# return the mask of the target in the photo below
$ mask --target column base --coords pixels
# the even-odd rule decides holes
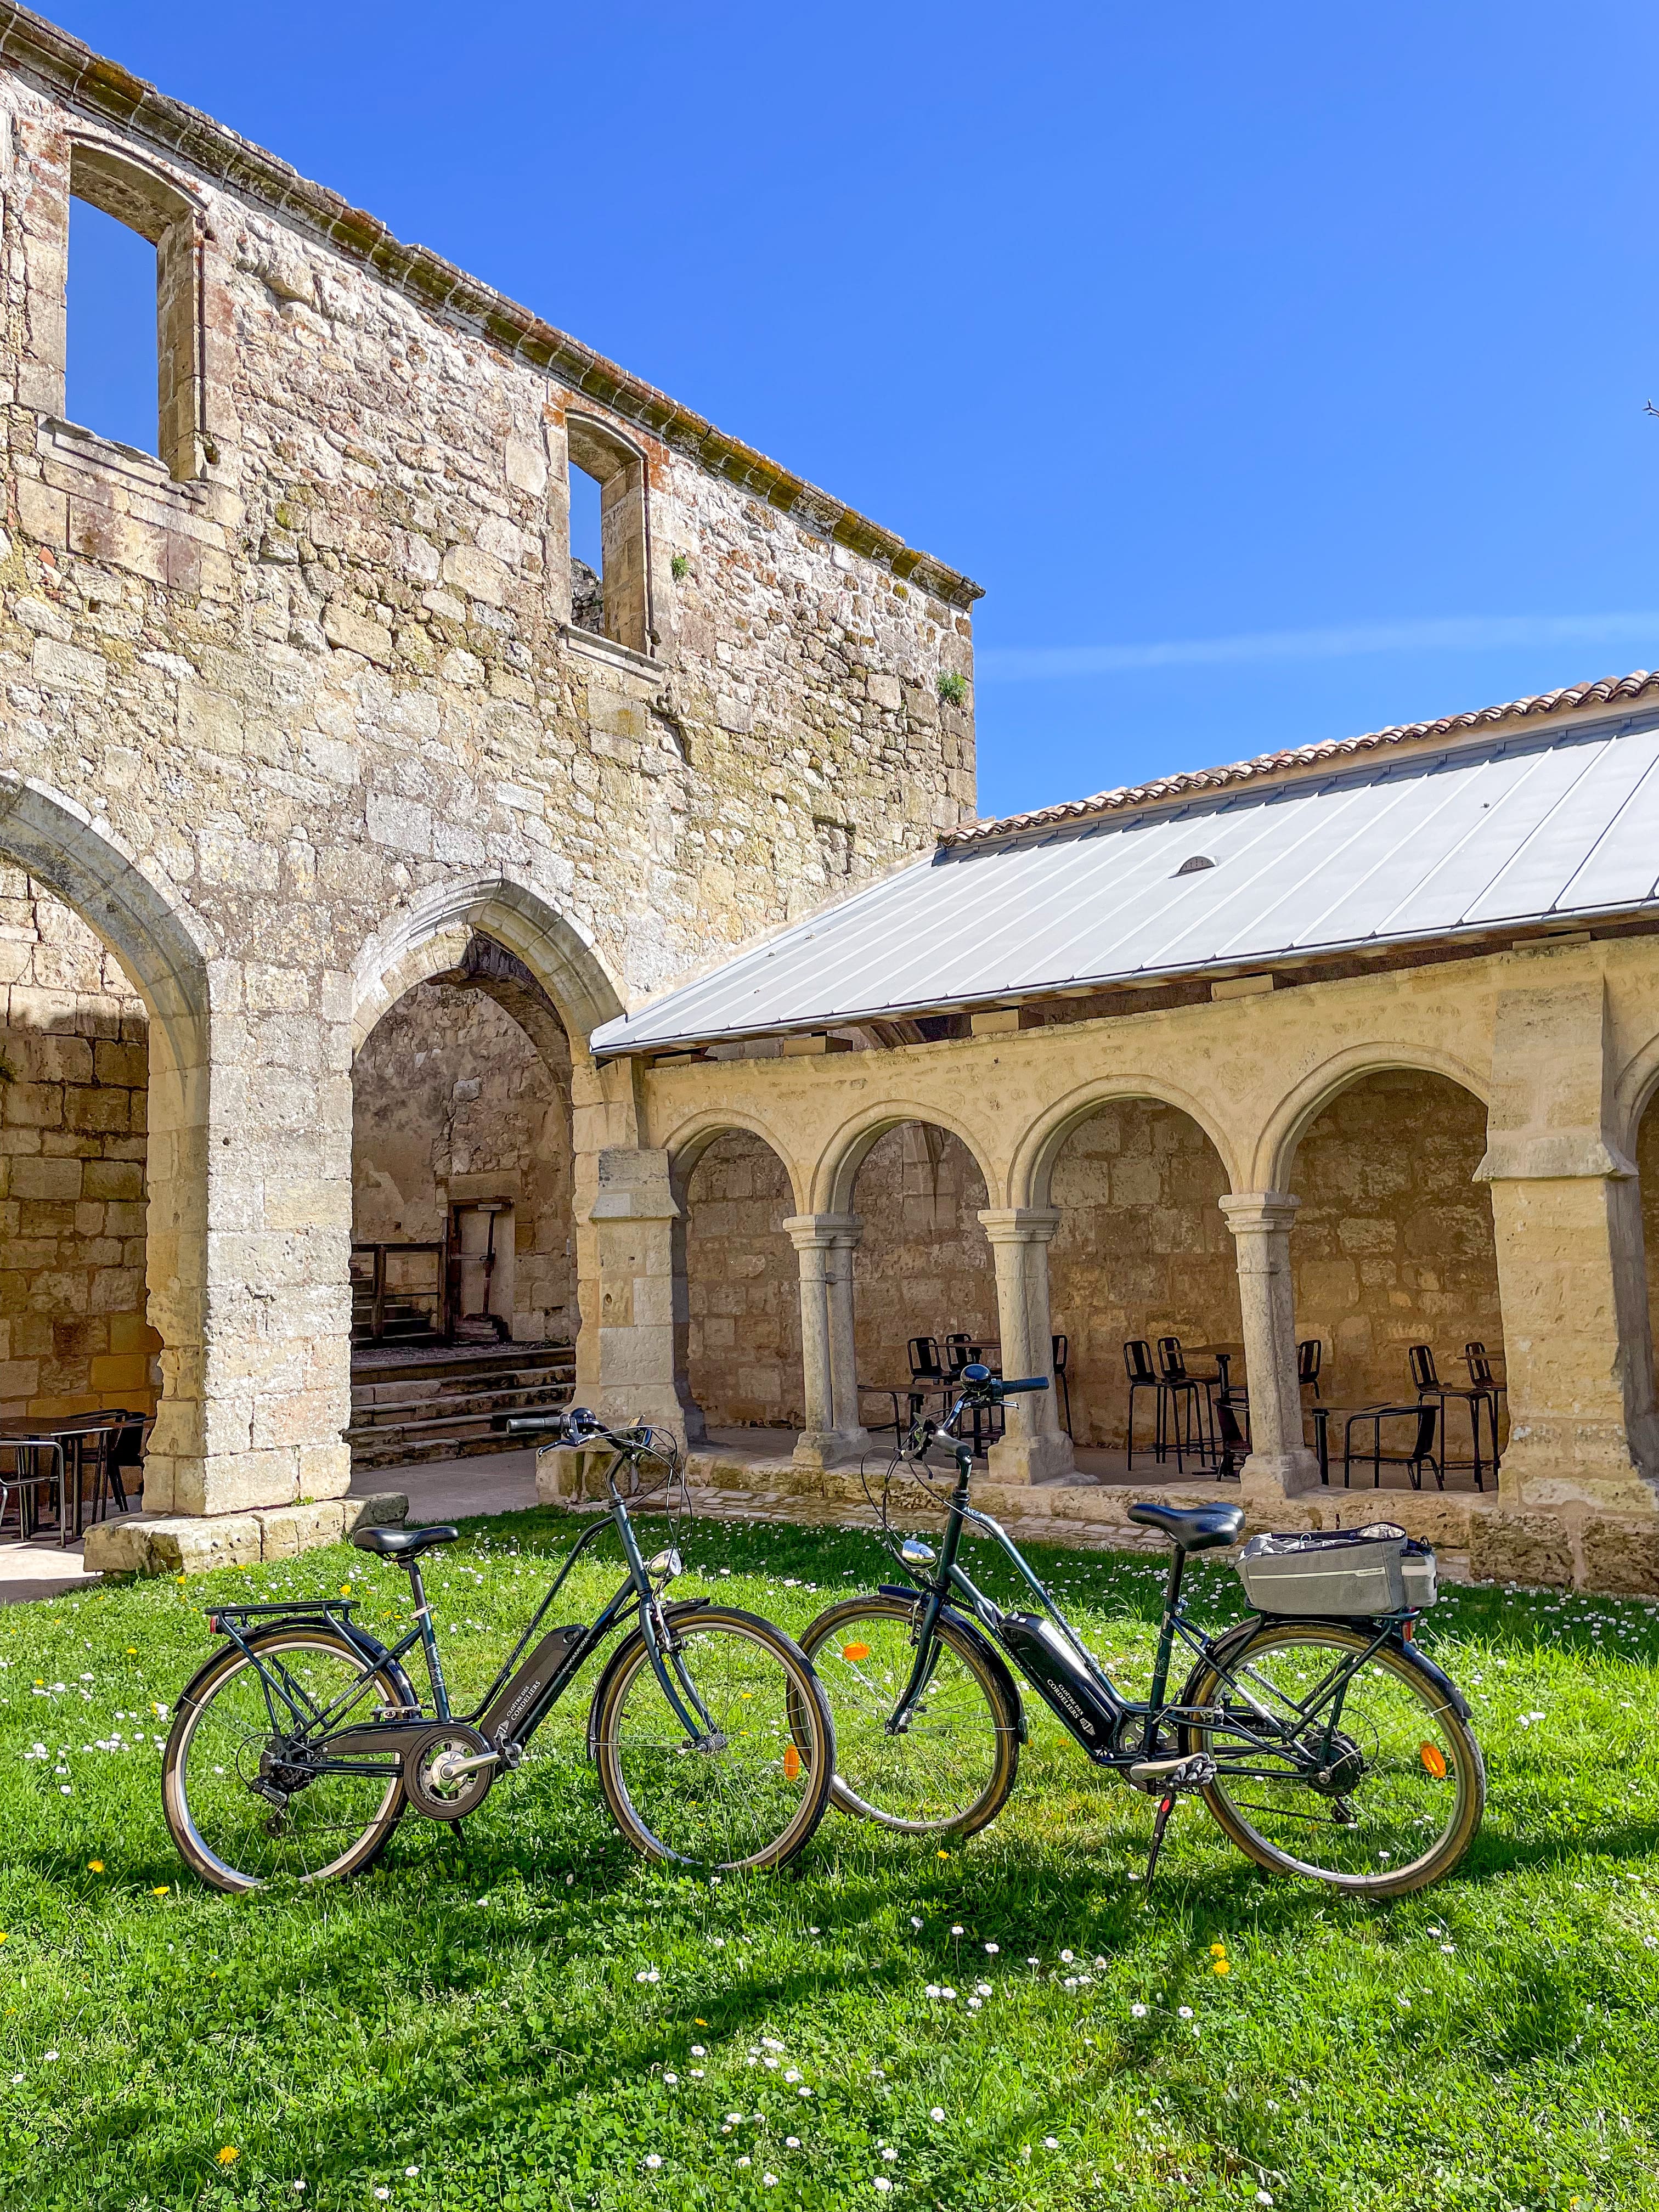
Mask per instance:
[[[409,1502],[403,1493],[382,1493],[223,1515],[143,1514],[97,1522],[87,1533],[84,1549],[87,1568],[113,1577],[182,1575],[291,1557],[310,1549],[337,1543],[360,1528],[398,1525],[405,1519]]]
[[[1502,1487],[1515,1503],[1527,1508],[1590,1507],[1616,1516],[1649,1516],[1659,1510],[1659,1487],[1631,1447],[1641,1449],[1648,1437],[1628,1435],[1623,1423],[1534,1417],[1515,1420],[1502,1464]],[[1639,1425],[1650,1431],[1651,1421]]]
[[[802,1431],[797,1437],[792,1457],[796,1466],[821,1471],[861,1459],[869,1450],[871,1439],[868,1431],[861,1428],[854,1431]]]
[[[1018,1486],[1064,1478],[1076,1472],[1072,1439],[1062,1431],[1043,1431],[1031,1437],[1006,1434],[988,1449],[988,1468],[990,1479],[1002,1485]]]
[[[1240,1497],[1247,1505],[1265,1510],[1286,1498],[1302,1496],[1322,1488],[1317,1457],[1311,1450],[1302,1448],[1279,1453],[1253,1452],[1241,1468]]]

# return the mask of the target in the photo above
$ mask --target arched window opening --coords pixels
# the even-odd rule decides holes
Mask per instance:
[[[66,291],[66,414],[94,434],[159,456],[176,480],[195,476],[205,455],[201,428],[198,246],[192,204],[177,188],[104,148],[76,143],[71,149],[70,240]]]
[[[591,418],[572,415],[568,420],[572,625],[641,653],[649,653],[653,642],[649,602],[647,491],[643,457],[629,443]]]

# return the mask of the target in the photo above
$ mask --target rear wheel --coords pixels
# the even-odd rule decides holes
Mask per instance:
[[[311,1883],[356,1875],[373,1863],[389,1840],[406,1806],[396,1761],[361,1762],[374,1771],[345,1774],[319,1771],[299,1722],[279,1698],[273,1707],[261,1667],[285,1687],[301,1715],[328,1716],[315,1731],[366,1722],[376,1706],[403,1707],[404,1694],[390,1674],[370,1668],[348,1640],[325,1629],[295,1627],[262,1635],[250,1645],[259,1663],[233,1645],[178,1705],[164,1757],[163,1803],[169,1828],[184,1858],[202,1880],[226,1892],[248,1891],[282,1878]]]
[[[836,1727],[837,1768],[833,1794],[837,1808],[903,1832],[972,1834],[995,1817],[1014,1785],[1019,1752],[1018,1717],[997,1668],[976,1639],[945,1616],[936,1626],[933,1668],[907,1727],[896,1734],[888,1727],[915,1664],[915,1603],[871,1595],[846,1601],[821,1613],[804,1634],[802,1644],[829,1696]]]
[[[1218,1778],[1203,1794],[1211,1813],[1234,1843],[1264,1867],[1372,1897],[1405,1894],[1440,1880],[1456,1866],[1479,1830],[1485,1803],[1485,1771],[1479,1746],[1431,1669],[1399,1644],[1383,1644],[1343,1678],[1374,1639],[1368,1633],[1328,1621],[1266,1621],[1216,1665],[1199,1668],[1188,1689],[1188,1704],[1223,1708],[1237,1723],[1184,1730],[1183,1749],[1208,1751],[1218,1761]],[[1253,1699],[1277,1727],[1279,1749],[1261,1747],[1273,1732],[1250,1707]]]
[[[827,1806],[835,1770],[835,1738],[830,1709],[809,1662],[791,1638],[770,1623],[736,1609],[708,1607],[668,1616],[676,1653],[670,1662],[670,1678],[687,1677],[715,1730],[708,1746],[692,1742],[664,1695],[638,1630],[621,1644],[596,1690],[590,1726],[601,1786],[618,1828],[635,1850],[657,1861],[713,1870],[772,1869],[793,1858],[811,1838]]]

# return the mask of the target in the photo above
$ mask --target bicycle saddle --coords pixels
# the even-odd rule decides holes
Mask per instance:
[[[356,1547],[406,1564],[428,1549],[458,1540],[459,1531],[454,1526],[441,1525],[414,1529],[366,1528],[354,1532],[350,1540]]]
[[[1133,1522],[1161,1530],[1182,1550],[1190,1551],[1233,1544],[1241,1534],[1245,1516],[1243,1507],[1234,1504],[1212,1504],[1192,1508],[1181,1508],[1142,1501],[1128,1507],[1128,1517]]]

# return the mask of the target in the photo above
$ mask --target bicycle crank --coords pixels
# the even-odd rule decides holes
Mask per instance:
[[[491,1786],[502,1758],[477,1729],[452,1722],[439,1723],[411,1737],[402,1754],[405,1793],[419,1812],[441,1822],[455,1822],[477,1809]]]

